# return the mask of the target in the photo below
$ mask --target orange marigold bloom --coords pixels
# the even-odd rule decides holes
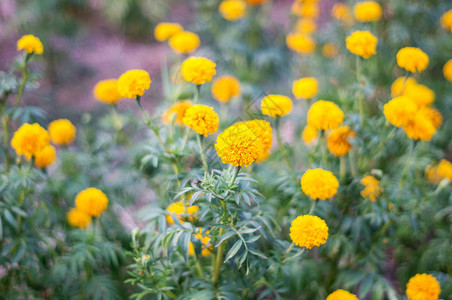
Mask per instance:
[[[193,205],[186,205],[181,201],[170,204],[166,209],[168,211],[168,215],[166,216],[166,220],[169,226],[170,225],[174,225],[175,223],[173,218],[175,217],[179,219],[180,223],[184,223],[185,221],[192,222],[195,218],[195,214],[200,210],[199,206]]]
[[[67,218],[68,222],[71,226],[76,227],[83,229],[88,227],[91,223],[91,216],[80,210],[75,208],[72,208],[67,214]]]
[[[201,254],[204,257],[208,256],[212,253],[213,249],[213,245],[210,244],[211,238],[209,235],[210,232],[208,230],[204,233],[203,233],[201,228],[197,228],[199,232],[194,235],[195,240],[199,241],[200,242],[202,247]],[[189,253],[190,257],[195,255],[194,246],[192,242],[190,242],[189,247]]]
[[[407,136],[411,139],[418,140],[427,141],[431,140],[433,136],[436,132],[436,129],[432,122],[425,113],[424,111],[420,110],[414,115],[414,117],[409,120],[407,124],[404,125],[403,128]]]
[[[328,296],[326,299],[327,300],[359,300],[357,296],[347,291],[340,289],[337,290],[329,295]]]
[[[331,101],[319,100],[312,105],[309,110],[307,116],[307,123],[313,128],[319,130],[324,130],[333,129],[337,127],[343,123],[344,115],[343,111],[335,104]]]
[[[380,181],[374,177],[369,175],[366,176],[365,176],[361,179],[360,183],[366,187],[361,191],[361,196],[364,198],[368,198],[371,202],[375,202],[377,197],[381,196],[382,190],[380,186]]]
[[[378,39],[368,31],[356,31],[346,38],[346,46],[349,51],[354,54],[362,57],[366,59],[370,58],[371,56],[375,55]]]
[[[295,26],[295,32],[299,32],[305,34],[311,34],[317,31],[317,25],[315,20],[311,18],[300,18],[297,22]]]
[[[421,84],[410,84],[405,87],[403,92],[402,95],[407,97],[411,99],[416,105],[421,106],[429,105],[433,103],[435,99],[435,92],[426,86]]]
[[[231,21],[235,21],[242,18],[246,15],[246,3],[242,0],[225,0],[220,3],[219,10],[220,14],[227,20]]]
[[[409,77],[405,79],[405,77],[398,77],[393,83],[391,86],[391,96],[394,97],[402,96],[405,89],[411,85],[413,85],[417,84],[417,82],[414,78],[410,77]]]
[[[327,140],[327,145],[328,149],[333,155],[338,156],[342,156],[347,154],[353,145],[349,143],[349,139],[355,137],[355,132],[351,130],[349,126],[341,126],[334,129],[328,133]]]
[[[301,17],[310,18],[316,18],[319,16],[320,10],[318,4],[319,3],[314,2],[302,1],[295,1],[292,6],[291,10],[293,14]]]
[[[169,40],[169,45],[173,50],[175,53],[189,54],[195,51],[200,45],[200,39],[198,35],[192,32],[186,31],[182,31],[173,35]]]
[[[141,70],[129,70],[120,76],[117,82],[117,86],[119,93],[121,97],[134,99],[143,96],[144,92],[149,89],[152,82],[148,72]]]
[[[117,81],[116,79],[105,79],[107,80],[102,80],[97,83],[94,88],[93,93],[95,98],[99,101],[108,104],[114,105],[118,103],[122,98],[118,90],[118,86]]]
[[[302,133],[302,139],[304,143],[308,146],[312,146],[316,141],[318,138],[318,131],[314,128],[309,125],[306,125],[303,130]]]
[[[293,82],[292,88],[292,92],[297,99],[304,98],[311,98],[317,94],[318,90],[318,81],[313,77],[305,77],[300,79]]]
[[[304,247],[307,249],[312,249],[312,247],[316,246],[318,247],[326,243],[328,236],[328,227],[325,221],[317,216],[305,215],[301,215],[292,221],[290,229],[290,237],[293,242],[300,247]]]
[[[421,112],[423,114],[432,122],[433,126],[437,129],[442,125],[443,119],[442,115],[439,111],[432,107],[428,106],[424,106],[419,109]]]
[[[193,57],[193,56],[186,59],[183,63],[181,68],[181,72],[183,77],[187,82],[191,82],[197,85],[200,85],[211,81],[213,76],[216,74],[216,64],[210,60],[206,58],[202,57]]]
[[[316,47],[316,43],[314,39],[310,36],[299,32],[294,32],[296,33],[289,33],[286,38],[286,42],[287,46],[289,49],[302,55],[308,55],[314,52]]]
[[[332,197],[336,195],[339,184],[337,179],[332,172],[318,168],[316,169],[310,169],[306,171],[303,175],[301,179],[301,188],[304,193],[309,196],[313,199],[325,200]]]
[[[50,139],[48,132],[37,123],[31,124],[25,123],[15,132],[11,140],[11,144],[12,148],[16,151],[17,155],[22,155],[29,159],[33,156],[35,156],[43,149],[48,145],[49,145]]]
[[[387,120],[393,125],[397,127],[401,127],[407,125],[411,121],[418,110],[417,106],[410,98],[403,96],[398,97],[394,98],[384,105],[384,114]]]
[[[72,144],[76,137],[76,128],[69,120],[65,119],[60,119],[51,122],[48,127],[49,135],[50,133],[50,138],[53,143],[57,145],[64,145],[66,146]]]
[[[246,0],[246,1],[249,5],[254,6],[261,5],[267,2],[267,0]]]
[[[281,95],[270,94],[264,97],[261,102],[261,110],[263,114],[273,117],[280,117],[286,115],[290,113],[292,109],[292,101],[289,97]]]
[[[379,3],[378,3],[374,1],[361,1],[363,2],[358,2],[354,7],[354,15],[356,19],[357,20],[361,22],[374,22],[380,20],[382,15],[382,9]]]
[[[240,83],[236,77],[228,75],[224,75],[215,79],[212,84],[211,91],[213,98],[218,101],[222,103],[226,103],[232,98],[240,96],[241,92],[241,88]]]
[[[214,110],[212,107],[205,105],[196,104],[198,105],[193,105],[187,109],[183,118],[183,124],[187,126],[196,131],[199,135],[207,136],[214,133],[218,130],[219,120],[218,114]]]
[[[447,11],[441,16],[440,22],[442,27],[447,30],[451,32],[452,32],[452,9],[451,9]]]
[[[327,42],[327,44],[326,42],[322,48],[322,55],[326,58],[330,59],[336,57],[338,53],[338,50],[335,44]]]
[[[45,168],[49,166],[55,162],[56,158],[56,152],[55,147],[51,145],[48,145],[45,147],[35,155],[35,166],[39,167],[40,168]]]
[[[264,160],[269,156],[272,143],[273,139],[272,138],[272,129],[270,123],[264,120],[252,120],[250,121],[246,121],[235,123],[238,124],[242,124],[249,127],[249,129],[255,133],[256,137],[260,138],[263,144],[262,152],[261,152],[256,160],[260,162]]]
[[[396,58],[398,66],[408,71],[413,73],[418,72],[420,73],[426,69],[429,63],[429,59],[428,55],[419,48],[411,47],[404,47],[397,52]]]
[[[452,58],[445,63],[445,64],[443,68],[443,72],[444,76],[448,81],[452,82]]]
[[[43,45],[39,38],[34,36],[35,35],[24,35],[18,40],[17,45],[17,51],[24,50],[29,54],[33,53],[39,55],[43,54]]]
[[[411,278],[407,284],[406,293],[409,300],[438,300],[441,293],[440,285],[436,278],[431,275],[423,273],[425,274],[417,274]]]
[[[193,105],[191,101],[187,100],[182,100],[175,103],[168,109],[164,112],[162,116],[162,120],[164,124],[169,124],[173,115],[175,115],[175,122],[178,126],[183,124],[183,119],[188,108],[189,108]]]
[[[154,35],[156,40],[159,41],[164,41],[170,38],[176,34],[182,31],[183,31],[183,27],[180,24],[176,23],[167,22],[158,23],[154,30]]]
[[[331,12],[331,16],[338,21],[342,22],[348,26],[353,25],[354,21],[350,8],[347,3],[339,2],[338,2],[333,5]]]
[[[99,217],[107,208],[109,202],[107,196],[100,190],[92,187],[81,191],[77,195],[75,199],[75,205],[77,209],[93,217]]]

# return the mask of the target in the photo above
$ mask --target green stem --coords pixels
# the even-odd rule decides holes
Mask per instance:
[[[22,80],[18,88],[18,91],[16,99],[14,105],[14,107],[18,107],[21,101],[26,84],[28,74],[27,73],[27,65],[28,61],[31,56],[30,54],[27,54],[23,65],[21,68],[22,78]]]
[[[199,278],[204,279],[204,273],[202,269],[202,267],[200,263],[198,258],[197,257],[195,252],[194,257],[195,263]]]
[[[215,264],[213,270],[212,281],[214,285],[217,285],[220,275],[221,268],[223,261],[223,256],[226,245],[226,241],[223,241],[221,245],[218,248],[218,250],[216,256]],[[226,203],[224,200],[220,200],[223,210],[223,219],[220,223],[224,223],[224,219],[226,215],[226,211],[227,207],[226,208]],[[221,227],[219,231],[219,234],[218,239],[220,240],[223,235],[225,232],[225,228]]]
[[[193,103],[196,104],[198,102],[200,94],[201,89],[201,85],[196,85],[196,87]]]
[[[360,57],[358,56],[356,56],[356,74],[358,86],[358,95],[359,107],[360,119],[360,123],[361,127],[363,127],[365,115],[364,110],[364,101],[361,90],[362,88],[361,76],[361,72]]]
[[[344,182],[346,175],[346,159],[344,155],[340,156],[340,181],[343,182]]]
[[[203,145],[203,136],[202,136],[198,134],[197,137],[197,141],[201,157],[204,170],[206,174],[209,174],[209,171],[206,157],[204,152]]]
[[[289,170],[293,173],[294,171],[292,164],[290,163],[290,159],[283,142],[280,133],[280,119],[278,116],[275,121],[276,134],[277,138],[278,146],[280,151],[287,166]]]
[[[401,173],[401,175],[398,192],[397,197],[398,199],[400,196],[400,194],[404,184],[404,181],[405,175],[408,169],[408,167],[411,163],[412,155],[413,154],[416,143],[416,141],[414,140],[412,140],[407,157],[405,163],[404,167]]]
[[[234,184],[238,174],[239,174],[240,170],[241,170],[241,166],[236,166],[234,172],[234,174],[229,185],[230,188],[233,184]]]
[[[350,169],[353,177],[356,177],[358,175],[357,170],[355,163],[355,152],[353,148],[349,151],[349,157]]]
[[[317,204],[319,200],[317,199],[315,201],[314,199],[312,206],[311,204],[310,212],[309,210],[308,215],[312,215],[314,212]]]
[[[320,148],[321,146],[322,157],[323,168],[328,169],[327,152],[327,138],[324,130],[322,130],[321,133],[321,135],[319,143],[321,143]]]

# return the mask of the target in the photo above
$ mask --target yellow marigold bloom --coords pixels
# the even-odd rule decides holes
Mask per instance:
[[[77,209],[93,217],[99,217],[107,208],[109,202],[107,197],[100,189],[90,187],[90,188],[85,189],[78,193],[75,199],[75,205]]]
[[[404,47],[398,51],[397,56],[396,54],[397,65],[401,68],[413,73],[418,72],[420,73],[425,70],[429,63],[429,59],[428,55],[419,48],[411,47]]]
[[[374,35],[367,31],[356,31],[346,38],[346,46],[349,51],[354,54],[362,57],[367,59],[376,54],[376,48],[378,40]]]
[[[316,43],[315,41],[311,36],[303,34],[303,33],[296,32],[294,33],[289,33],[286,38],[286,42],[287,46],[289,49],[302,55],[308,55],[314,52],[316,47]]]
[[[174,52],[184,54],[189,54],[195,51],[200,45],[200,39],[198,35],[192,32],[186,31],[182,31],[172,36],[169,40],[169,46],[172,48]]]
[[[181,68],[181,72],[183,77],[187,82],[191,82],[197,85],[200,85],[211,81],[213,76],[216,74],[216,64],[210,60],[206,58],[202,57],[188,57],[183,63]]]
[[[414,78],[410,77],[408,77],[405,81],[405,77],[398,77],[393,83],[391,87],[391,96],[393,97],[402,96],[405,89],[411,85],[413,85],[417,84],[417,82]]]
[[[175,122],[178,126],[183,124],[183,119],[188,108],[189,108],[193,105],[191,101],[187,100],[180,100],[182,101],[178,101],[165,111],[162,116],[162,120],[164,124],[169,124],[173,115],[175,115]]]
[[[75,208],[71,208],[71,209],[67,214],[67,218],[68,222],[71,226],[76,227],[83,229],[88,227],[90,225],[91,221],[91,216],[80,210]]]
[[[246,0],[246,1],[249,5],[254,6],[261,5],[267,2],[267,0]]]
[[[452,9],[450,9],[441,16],[440,22],[442,27],[447,30],[451,32],[452,32]]]
[[[14,134],[11,143],[12,148],[16,151],[17,155],[22,155],[29,159],[33,156],[35,156],[44,148],[49,144],[50,138],[48,132],[37,123],[32,124],[24,123]]]
[[[382,15],[382,9],[379,3],[378,3],[374,1],[364,1],[362,2],[358,2],[354,7],[354,15],[356,19],[360,22],[374,22],[380,20]]]
[[[304,143],[308,146],[309,146],[313,145],[318,138],[318,131],[314,128],[309,125],[306,125],[303,130],[302,133],[302,139]]]
[[[209,245],[211,239],[210,236],[208,236],[210,232],[208,231],[204,234],[203,235],[202,230],[203,229],[199,228],[199,232],[195,234],[195,239],[200,241],[202,246],[201,256],[205,257],[209,256],[212,252],[213,248],[213,245]],[[189,253],[190,257],[195,255],[194,246],[192,242],[190,242],[189,247]]]
[[[253,130],[248,125],[241,123],[237,123],[224,130],[217,138],[215,148],[219,156],[224,164],[230,164],[236,166],[247,166],[253,163],[263,152],[265,148],[262,138]]]
[[[249,129],[255,133],[256,137],[261,139],[263,146],[262,150],[257,159],[257,162],[260,162],[266,159],[270,155],[270,151],[272,144],[273,139],[272,138],[272,129],[270,123],[264,120],[253,120],[249,121],[245,121],[236,123],[237,124],[242,124],[249,127]]]
[[[173,221],[173,216],[177,217],[180,221],[180,223],[184,223],[185,221],[192,222],[195,218],[194,214],[196,214],[199,210],[199,206],[193,205],[192,206],[186,205],[185,206],[183,202],[179,201],[171,204],[165,209],[168,211],[168,215],[166,216],[166,220],[169,226],[175,224],[174,219]]]
[[[318,247],[326,243],[328,236],[328,227],[325,221],[317,216],[305,215],[301,215],[292,221],[290,229],[290,237],[293,242],[300,247],[304,247],[307,249],[312,249],[312,247],[316,246]]]
[[[318,168],[316,169],[310,169],[306,171],[303,175],[301,179],[301,188],[304,193],[309,196],[313,199],[325,200],[332,197],[336,195],[339,184],[337,179],[332,172]]]
[[[407,97],[411,99],[416,105],[421,106],[429,105],[433,103],[435,99],[435,92],[426,86],[421,84],[409,84],[409,85],[405,87],[402,95]]]
[[[218,130],[219,122],[219,118],[217,114],[212,107],[205,105],[196,104],[198,105],[193,105],[187,109],[184,116],[182,120],[183,124],[196,131],[199,135],[207,136],[214,133]]]
[[[300,79],[293,82],[292,88],[292,92],[297,99],[304,98],[311,98],[317,94],[318,88],[318,81],[313,77],[306,77]]]
[[[315,20],[311,18],[300,18],[297,22],[295,26],[295,32],[299,32],[305,34],[311,34],[317,31],[317,25]]]
[[[318,4],[315,2],[313,2],[295,1],[293,4],[291,9],[293,14],[294,14],[301,17],[310,18],[316,18],[318,17],[320,12]]]
[[[435,300],[439,299],[439,295],[441,294],[441,289],[439,283],[433,275],[425,274],[417,274],[411,278],[407,284],[406,293],[408,300]]]
[[[122,74],[118,80],[117,85],[118,90],[120,95],[125,98],[129,98],[134,99],[143,95],[145,91],[149,89],[151,84],[151,79],[148,72],[141,70],[131,70]]]
[[[240,0],[225,0],[220,3],[219,10],[220,14],[227,20],[231,21],[235,21],[242,18],[246,15],[246,4],[244,1]]]
[[[290,113],[292,109],[292,101],[289,97],[281,95],[271,94],[264,97],[261,101],[261,110],[263,114],[273,117],[280,117],[286,115]]]
[[[333,5],[331,12],[331,16],[338,21],[339,21],[349,26],[353,24],[355,22],[354,21],[349,5],[345,3],[341,2],[338,2]]]
[[[338,52],[338,50],[335,44],[328,42],[327,43],[326,42],[322,48],[322,55],[326,58],[330,59],[337,56]]]
[[[331,101],[319,100],[312,105],[309,110],[307,116],[307,123],[313,128],[317,130],[324,130],[333,129],[337,127],[343,123],[344,115],[343,111],[335,104]]]
[[[425,173],[428,180],[434,184],[439,184],[442,180],[447,178],[451,183],[452,181],[452,163],[447,160],[443,159],[441,160],[440,160],[439,164],[435,166],[433,165],[428,165],[425,170]]]
[[[43,45],[40,40],[40,39],[32,35],[24,35],[18,40],[17,45],[17,51],[24,50],[28,53],[32,53],[40,55],[43,53]]]
[[[427,141],[431,140],[431,139],[436,132],[436,129],[432,122],[425,113],[424,111],[420,110],[414,115],[414,117],[409,120],[407,124],[404,125],[403,128],[407,136],[411,139],[418,140]]]
[[[452,58],[445,63],[445,64],[443,68],[443,72],[444,76],[448,81],[452,82]]]
[[[65,119],[60,119],[53,121],[49,124],[48,129],[52,143],[59,145],[64,145],[66,146],[72,144],[75,139],[76,135],[76,128],[69,120]]]
[[[333,155],[338,156],[342,156],[347,154],[352,147],[352,145],[349,141],[349,139],[355,137],[355,132],[351,130],[349,126],[341,126],[334,129],[328,133],[327,140],[327,145],[328,149]]]
[[[231,98],[237,97],[241,95],[241,88],[240,83],[236,77],[228,75],[223,75],[214,80],[211,88],[211,92],[214,99],[222,103],[227,103]]]
[[[366,187],[360,193],[363,198],[368,198],[371,202],[375,202],[377,197],[381,196],[382,190],[380,186],[380,181],[374,177],[369,175],[366,176],[365,176],[361,179],[360,183]]]
[[[384,105],[384,114],[387,120],[393,125],[397,127],[401,127],[407,125],[412,118],[413,118],[416,113],[418,109],[417,105],[409,98],[404,96],[401,96],[394,98]]]
[[[115,79],[105,79],[107,80],[102,80],[97,83],[94,88],[93,93],[95,98],[99,101],[108,104],[114,105],[118,103],[122,98],[118,90],[117,80]]]
[[[45,168],[49,166],[55,162],[56,158],[56,152],[55,147],[51,145],[47,145],[40,151],[35,155],[35,166],[36,166],[40,168]]]
[[[329,295],[328,296],[326,299],[327,300],[359,300],[359,298],[355,295],[347,291],[340,289],[337,290]]]
[[[420,110],[432,123],[437,130],[442,124],[443,120],[442,114],[437,110],[432,107],[428,106],[424,106],[420,108]]]
[[[179,24],[177,23],[164,22],[157,24],[157,25],[154,30],[154,35],[156,40],[159,41],[164,41],[170,38],[176,34],[182,31],[183,31],[183,27]]]

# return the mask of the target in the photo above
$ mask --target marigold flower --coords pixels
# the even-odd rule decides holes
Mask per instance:
[[[200,210],[199,206],[193,205],[186,205],[181,201],[170,204],[166,209],[168,211],[168,215],[166,216],[166,220],[169,226],[175,224],[174,219],[173,221],[173,216],[177,217],[180,221],[180,223],[184,223],[186,221],[191,222],[194,220],[195,216],[194,215]]]
[[[105,79],[107,80],[102,80],[97,83],[94,88],[93,93],[95,98],[99,101],[108,104],[114,105],[118,103],[122,98],[120,94],[119,95],[117,80],[115,79]]]
[[[327,300],[359,300],[359,298],[355,295],[347,291],[340,289],[337,290],[329,295],[328,296],[326,299]]]
[[[402,95],[407,97],[411,99],[416,105],[421,106],[429,105],[433,103],[435,99],[435,92],[426,86],[421,84],[409,84],[409,85],[405,87],[403,92]]]
[[[311,34],[317,31],[317,25],[315,20],[311,18],[300,18],[297,22],[295,26],[295,32],[303,33],[304,34]]]
[[[417,82],[414,78],[410,77],[409,77],[405,79],[405,77],[398,77],[393,83],[391,86],[391,96],[394,97],[402,96],[405,89],[411,85],[413,85],[417,84]]]
[[[34,156],[35,156],[44,148],[48,145],[50,140],[49,133],[37,123],[32,124],[24,123],[14,134],[11,143],[12,148],[16,151],[17,155],[22,155],[29,159]]]
[[[53,121],[49,124],[48,129],[50,136],[51,141],[56,145],[64,145],[66,146],[72,144],[75,139],[76,135],[76,127],[67,119],[60,119]]]
[[[71,226],[76,227],[83,229],[88,227],[91,223],[91,216],[80,210],[75,208],[71,208],[69,212],[67,214],[67,218],[68,222]]]
[[[424,106],[419,109],[432,123],[433,125],[437,130],[442,124],[443,120],[442,114],[439,111],[432,107],[428,106]]]
[[[411,278],[407,284],[406,293],[408,300],[435,300],[439,299],[439,296],[441,292],[440,284],[433,275],[425,274],[417,274]]]
[[[432,122],[425,113],[424,111],[418,110],[414,117],[409,120],[408,123],[403,126],[404,131],[409,138],[415,140],[430,141],[433,136],[436,132],[436,129]]]
[[[162,120],[164,124],[169,124],[173,115],[175,115],[175,122],[178,126],[183,124],[183,119],[188,108],[189,108],[193,105],[191,101],[187,100],[182,100],[175,103],[168,109],[164,112],[162,116]]]
[[[107,197],[100,189],[90,187],[90,188],[85,189],[78,193],[75,199],[75,205],[77,209],[93,217],[99,217],[107,208],[109,202]]]
[[[292,92],[297,99],[304,98],[311,98],[317,94],[318,88],[318,81],[313,77],[306,77],[300,79],[293,82],[292,88]]]
[[[231,21],[235,21],[242,18],[246,15],[246,4],[244,1],[240,0],[225,0],[220,3],[219,10],[220,14],[227,20]]]
[[[280,117],[286,115],[290,113],[292,109],[292,101],[289,97],[281,95],[270,94],[264,97],[261,102],[261,110],[263,114],[273,117]]]
[[[210,232],[207,230],[204,235],[201,228],[198,228],[199,232],[194,235],[196,236],[194,236],[196,240],[200,241],[202,248],[201,254],[204,258],[208,256],[212,253],[213,249],[213,245],[209,245],[211,239],[210,236],[208,236]],[[190,242],[189,247],[189,253],[190,257],[195,255],[194,246],[192,242]]]
[[[309,196],[313,199],[325,200],[332,197],[336,195],[339,184],[337,179],[332,172],[318,168],[316,169],[310,169],[306,171],[303,175],[301,179],[301,188],[304,193]]]
[[[387,120],[393,125],[397,127],[401,127],[407,125],[412,118],[413,118],[416,113],[418,109],[417,105],[409,98],[404,96],[401,96],[394,98],[384,105],[384,114]]]
[[[181,68],[182,76],[187,82],[191,82],[197,85],[200,85],[211,81],[213,76],[216,74],[216,64],[210,60],[206,58],[202,57],[188,57],[183,63]]]
[[[273,139],[272,138],[272,129],[270,123],[264,120],[252,120],[250,121],[246,121],[235,123],[238,124],[242,124],[249,127],[254,133],[256,137],[260,138],[263,144],[262,152],[258,155],[257,162],[260,162],[264,160],[269,156],[272,143]]]
[[[305,144],[309,146],[313,145],[318,138],[318,131],[314,128],[309,125],[306,125],[303,130],[302,133],[302,139]]]
[[[396,54],[397,65],[401,68],[413,73],[418,72],[420,73],[425,70],[429,63],[429,59],[428,55],[419,48],[411,47],[404,47],[398,51],[397,56]]]
[[[355,137],[355,132],[351,130],[349,126],[339,126],[328,133],[327,140],[327,145],[328,149],[333,155],[337,156],[341,156],[346,155],[349,151],[353,145],[349,141],[349,139]]]
[[[337,127],[343,123],[344,115],[343,111],[335,104],[331,101],[319,100],[312,105],[309,110],[307,116],[307,123],[313,128],[317,130],[324,130],[333,129]]]
[[[322,48],[322,55],[326,58],[330,59],[338,55],[338,50],[335,44],[328,42],[327,43],[326,42]]]
[[[346,46],[349,51],[354,54],[362,57],[367,59],[376,54],[376,48],[378,40],[374,35],[367,31],[356,31],[346,38]]]
[[[363,198],[368,198],[371,202],[375,202],[377,197],[381,196],[382,190],[380,186],[380,181],[374,177],[369,175],[365,175],[361,180],[360,183],[366,187],[360,193]]]
[[[452,9],[451,9],[447,11],[441,16],[440,22],[442,27],[447,30],[451,32],[452,32]]]
[[[349,5],[345,3],[341,2],[338,2],[333,5],[331,12],[331,16],[338,21],[342,22],[348,26],[353,25],[354,21]]]
[[[361,1],[363,2],[358,2],[354,7],[354,15],[356,19],[360,22],[374,22],[380,20],[382,15],[382,9],[379,3],[378,3],[374,1]]]
[[[452,163],[445,159],[441,159],[437,166],[429,165],[426,167],[425,172],[427,179],[434,184],[439,184],[442,180],[447,178],[451,183],[452,181]]]
[[[295,1],[292,6],[291,9],[292,13],[297,16],[308,18],[316,18],[318,17],[320,12],[319,8],[318,3],[315,2]]]
[[[45,168],[49,166],[55,162],[56,158],[56,152],[55,147],[51,145],[47,145],[40,151],[35,155],[35,166],[39,167],[40,168]]]
[[[261,5],[267,2],[267,0],[246,0],[246,1],[249,5],[254,6]]]
[[[158,23],[154,30],[154,35],[156,40],[159,41],[164,41],[170,38],[176,34],[182,31],[183,31],[183,27],[180,24],[176,23],[167,22]]]
[[[183,124],[196,131],[199,135],[207,136],[214,133],[218,130],[219,122],[219,118],[217,114],[212,107],[205,105],[196,104],[198,105],[193,105],[187,109],[184,116],[182,120]]]
[[[289,33],[286,38],[286,42],[287,46],[289,49],[302,55],[308,55],[314,52],[316,47],[316,43],[314,39],[310,36],[299,32],[295,32],[293,33]]]
[[[237,97],[241,95],[241,88],[240,83],[236,77],[228,75],[223,75],[214,80],[211,88],[211,92],[214,99],[222,103],[227,103],[231,98]]]
[[[452,82],[452,58],[445,63],[445,64],[443,68],[443,72],[444,76],[448,81]]]
[[[265,146],[261,137],[247,125],[242,123],[237,123],[224,130],[217,138],[215,148],[219,156],[224,164],[230,164],[236,166],[247,166],[253,163],[264,151]]]
[[[131,70],[122,74],[118,80],[117,86],[119,93],[122,97],[134,99],[143,95],[145,91],[149,89],[151,84],[151,79],[148,72],[141,70]]]
[[[200,45],[200,39],[198,35],[192,32],[187,31],[183,31],[178,33],[177,33],[170,38],[169,41],[169,45],[173,50],[174,52],[184,54],[189,54],[194,52]]]
[[[17,45],[17,51],[24,50],[29,54],[33,53],[39,55],[43,54],[43,45],[38,37],[36,37],[32,35],[24,35],[18,40]]]
[[[300,247],[304,247],[307,249],[312,249],[312,247],[316,246],[318,247],[326,243],[328,236],[328,227],[325,221],[317,216],[305,215],[301,215],[292,221],[290,229],[290,237],[293,242]]]

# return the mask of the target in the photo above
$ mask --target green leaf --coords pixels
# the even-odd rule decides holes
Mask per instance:
[[[238,239],[228,252],[226,256],[226,258],[224,262],[226,262],[230,259],[235,256],[240,249],[242,245],[242,240]]]

